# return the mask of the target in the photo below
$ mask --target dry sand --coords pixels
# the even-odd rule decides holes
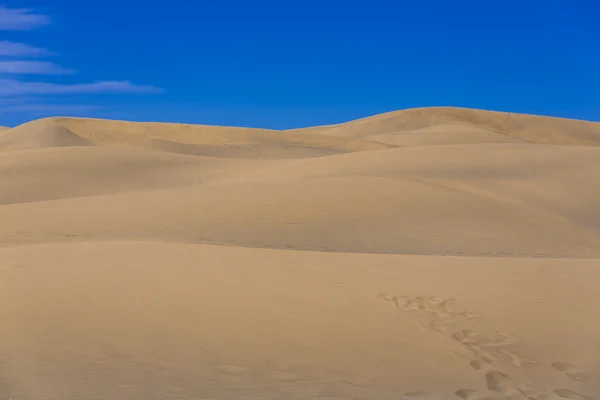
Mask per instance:
[[[600,123],[452,108],[431,108],[399,111],[338,125],[287,131],[64,118],[41,119],[0,132],[0,400],[280,399],[461,400],[600,400],[600,294],[597,288],[600,281]]]

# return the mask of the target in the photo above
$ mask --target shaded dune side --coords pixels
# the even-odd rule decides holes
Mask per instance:
[[[338,136],[376,140],[375,135],[394,133],[399,134],[421,131],[434,126],[442,125],[450,125],[450,131],[459,131],[476,127],[480,129],[483,143],[491,137],[498,139],[501,134],[508,137],[506,141],[522,141],[541,144],[568,145],[589,145],[596,146],[600,145],[600,123],[560,118],[462,108],[446,107],[430,107],[409,109],[386,113],[341,124],[293,130],[289,132],[319,133],[334,136]]]
[[[167,188],[197,184],[209,178],[239,170],[245,170],[256,165],[256,161],[191,156],[178,154],[154,152],[135,149],[92,146],[84,147],[57,147],[0,153],[0,205],[7,204],[58,199]]]
[[[179,143],[223,145],[230,144],[259,144],[263,145],[283,142],[293,144],[337,150],[348,151],[373,150],[393,147],[382,143],[375,143],[359,138],[338,138],[302,132],[293,132],[282,134],[282,131],[252,128],[164,123],[136,123],[121,121],[75,118],[56,118],[56,122],[66,127],[91,141],[101,143],[116,143],[139,139],[161,139]]]
[[[81,237],[96,240],[147,239],[289,249],[373,253],[428,254],[486,256],[600,258],[600,222],[596,208],[600,201],[600,183],[594,172],[597,168],[600,148],[540,146],[507,144],[495,145],[421,147],[337,155],[318,159],[278,162],[268,167],[219,175],[203,183],[180,188],[55,201],[7,205],[0,209],[0,243],[18,243],[77,240]]]
[[[60,147],[75,146],[85,146],[90,145],[90,142],[84,138],[74,133],[67,128],[51,120],[37,120],[6,131],[0,137],[0,151],[20,150],[36,148]]]
[[[389,132],[385,133],[370,135],[368,139],[375,142],[379,142],[401,147],[431,146],[440,145],[467,144],[511,143],[526,143],[523,140],[479,126],[460,123],[445,123],[437,125],[433,125],[419,129]]]
[[[139,147],[148,149],[180,154],[222,158],[255,159],[285,159],[302,158],[319,157],[342,153],[345,151],[339,149],[314,147],[292,143],[270,141],[262,143],[203,144],[194,144],[184,143],[163,139],[152,139],[139,142]]]

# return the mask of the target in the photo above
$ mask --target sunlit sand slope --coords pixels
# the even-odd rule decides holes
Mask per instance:
[[[344,124],[303,129],[293,131],[298,132],[323,133],[327,135],[365,139],[400,145],[421,145],[457,143],[515,143],[519,142],[562,145],[600,145],[600,123],[576,120],[511,113],[447,107],[434,107],[430,108],[417,108],[392,112],[349,122]]]
[[[600,272],[595,261],[469,258],[319,253],[178,244],[122,242],[17,246],[0,250],[0,317],[3,321],[0,348],[0,389],[5,398],[34,400],[93,399],[383,399],[504,399],[559,399],[571,393],[594,398],[600,391],[598,358],[600,325],[595,317],[600,301],[597,288]]]
[[[262,162],[186,156],[124,149],[90,148],[47,150],[45,156],[34,152],[14,152],[0,157],[2,172],[0,198],[6,206],[0,207],[0,242],[11,243],[94,239],[148,239],[290,249],[377,253],[472,255],[531,257],[600,257],[600,220],[596,209],[600,199],[600,179],[596,173],[600,165],[600,149],[594,147],[511,144],[495,144],[404,148],[362,152],[299,160]]]

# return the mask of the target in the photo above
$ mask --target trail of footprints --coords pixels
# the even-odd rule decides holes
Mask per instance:
[[[382,293],[378,293],[376,298],[393,304],[397,309],[407,312],[428,312],[431,318],[415,320],[416,324],[422,328],[440,333],[462,345],[463,351],[456,354],[466,359],[473,370],[485,372],[485,383],[491,394],[484,394],[472,389],[463,388],[456,390],[454,394],[462,400],[502,400],[511,399],[514,395],[524,397],[529,400],[546,400],[549,396],[548,391],[540,391],[523,382],[515,382],[511,377],[493,365],[501,359],[520,369],[537,367],[539,363],[535,360],[526,358],[508,349],[512,345],[519,343],[522,339],[514,334],[506,332],[498,332],[492,336],[486,336],[473,329],[460,329],[458,325],[461,319],[472,321],[479,321],[483,316],[470,311],[460,311],[455,309],[455,299],[446,297],[428,296],[399,296]],[[554,362],[549,365],[553,371],[563,374],[575,382],[585,382],[590,376],[581,371],[574,365],[563,362]],[[567,389],[555,389],[554,394],[563,399],[572,400],[595,400],[589,396]]]

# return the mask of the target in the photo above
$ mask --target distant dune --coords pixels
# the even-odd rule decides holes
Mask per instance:
[[[511,113],[446,107],[436,107],[432,108],[418,108],[391,112],[342,124],[294,130],[292,132],[319,133],[336,136],[359,138],[398,145],[415,146],[429,144],[500,143],[517,143],[521,142],[541,144],[568,145],[587,145],[596,146],[600,145],[600,124],[586,121]],[[416,134],[419,139],[414,139]]]
[[[439,107],[403,110],[336,125],[281,131],[260,129],[71,118],[44,118],[0,132],[0,374],[0,400],[190,399],[577,400],[600,400],[600,324],[594,316],[600,305],[597,283],[600,278],[600,123],[469,109]]]
[[[285,249],[378,253],[532,257],[600,257],[599,179],[596,175],[600,153],[600,124],[471,110],[438,108],[398,111],[336,126],[282,132],[255,129],[62,118],[41,119],[13,128],[0,137],[0,204],[12,205],[0,209],[7,243],[21,242],[9,233],[28,224],[28,242],[62,241],[73,229],[86,237],[101,239],[151,239]]]
[[[285,158],[305,155],[324,154],[328,155],[338,151],[369,150],[386,148],[390,146],[361,139],[348,139],[308,133],[291,133],[282,138],[280,132],[260,129],[157,123],[135,123],[120,121],[73,118],[48,118],[30,122],[12,129],[0,138],[0,151],[88,145],[119,147],[130,147],[188,154],[243,158]]]
[[[0,150],[14,150],[87,144],[149,148],[174,152],[188,153],[201,155],[203,150],[208,153],[214,146],[237,145],[251,153],[254,145],[255,152],[270,144],[278,146],[303,145],[341,151],[374,150],[389,147],[407,147],[450,144],[505,143],[527,143],[561,145],[581,145],[600,146],[600,123],[529,115],[456,108],[439,107],[402,110],[353,121],[343,124],[282,131],[246,128],[158,123],[136,123],[121,121],[75,118],[48,118],[26,123],[14,129],[0,141]]]

